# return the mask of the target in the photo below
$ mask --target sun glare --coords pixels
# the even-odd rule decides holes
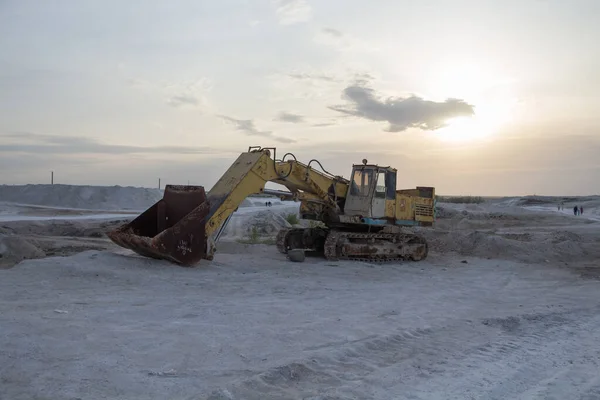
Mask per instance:
[[[489,129],[482,129],[481,124],[473,118],[463,117],[458,117],[449,121],[447,126],[436,131],[437,137],[443,141],[452,142],[460,142],[471,141],[475,139],[479,139],[490,136],[491,132]]]
[[[490,137],[498,132],[512,119],[514,108],[516,104],[515,97],[511,90],[512,81],[485,70],[474,64],[445,64],[443,69],[435,74],[436,78],[432,79],[431,91],[439,97],[454,97],[461,98],[475,107],[475,115],[471,117],[457,117],[447,121],[447,126],[436,131],[437,137],[444,141],[453,142],[464,142],[482,140]]]
[[[482,104],[481,109],[475,111],[475,116],[471,117],[460,117],[454,118],[448,121],[448,125],[436,131],[437,136],[443,141],[456,142],[476,141],[488,138],[495,134],[511,120],[511,108],[506,104],[492,104],[484,106]]]

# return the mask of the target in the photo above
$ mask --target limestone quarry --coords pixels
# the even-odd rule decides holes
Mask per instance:
[[[435,228],[418,228],[430,244],[430,254],[424,261],[381,264],[324,260],[308,257],[304,263],[292,263],[273,246],[278,229],[308,222],[297,221],[298,203],[271,198],[272,207],[265,206],[265,198],[248,198],[233,216],[220,241],[215,259],[187,268],[139,256],[108,241],[105,232],[133,218],[163,196],[159,189],[55,185],[0,186],[0,399],[275,399],[585,399],[600,398],[598,331],[600,327],[600,197],[567,198],[530,196],[485,199],[480,203],[437,202]],[[584,207],[583,215],[573,215],[574,205]]]

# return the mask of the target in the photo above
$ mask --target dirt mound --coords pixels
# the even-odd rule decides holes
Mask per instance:
[[[481,209],[476,204],[471,208],[453,204],[453,205],[436,206],[436,228],[448,230],[487,229],[527,226],[569,225],[574,222],[572,216],[567,213],[557,213],[555,209],[527,209],[523,207],[501,205],[493,204]],[[590,223],[594,220],[579,219],[576,223]],[[593,215],[594,208],[588,209],[590,215]]]
[[[249,240],[254,241],[262,239],[274,239],[281,229],[292,227],[285,217],[287,211],[282,207],[278,210],[271,208],[256,212],[248,213],[234,213],[223,233],[223,238],[231,240]]]
[[[20,237],[15,235],[10,235],[0,234],[0,269],[4,269],[9,268],[26,259],[36,259],[45,257],[46,255],[42,250]]]
[[[106,237],[105,233],[124,223],[129,222],[130,218],[106,221],[82,220],[59,220],[53,221],[49,220],[33,221],[9,221],[3,222],[0,226],[0,234],[36,235],[39,236],[62,236],[99,238]]]
[[[561,203],[565,204],[569,203],[578,204],[597,201],[599,200],[599,196],[527,196],[525,197],[519,198],[516,204],[520,206],[541,206],[545,205],[554,207],[556,204]]]
[[[267,236],[274,236],[283,228],[292,227],[282,215],[266,211],[256,213],[252,216],[246,229],[246,233],[256,232],[260,235]]]
[[[433,252],[446,253],[454,252],[464,256],[473,256],[491,259],[492,258],[537,263],[553,261],[567,262],[589,260],[599,256],[600,252],[596,242],[588,240],[576,233],[564,231],[525,233],[498,233],[493,230],[486,231],[482,230],[449,231],[429,231],[424,230],[423,234],[427,237]]]
[[[243,200],[239,207],[266,207],[265,203],[270,202],[272,206],[282,205],[282,201],[278,198],[272,197],[256,197],[250,196]]]
[[[499,225],[506,226],[516,226],[526,224],[531,218],[525,215],[514,213],[509,210],[503,211],[486,211],[478,209],[458,209],[454,207],[444,207],[437,206],[436,211],[436,227],[442,229],[456,229],[460,230],[471,229],[487,229],[495,227]]]
[[[162,198],[162,191],[157,189],[131,187],[111,186],[50,185],[39,184],[41,185],[0,185],[0,201],[44,206],[99,210],[143,210]]]
[[[511,220],[529,218],[533,216],[521,213],[513,212],[509,210],[490,210],[477,205],[469,205],[463,208],[446,207],[437,205],[436,208],[436,219],[454,219],[485,220]]]
[[[580,242],[584,241],[582,236],[572,232],[566,231],[554,231],[550,233],[550,238],[552,241],[552,243],[559,243],[571,241],[574,242]]]
[[[440,205],[436,205],[435,212],[437,220],[438,219],[449,219],[457,216],[460,215],[460,212],[454,209],[447,207],[445,207]]]
[[[521,206],[543,205],[551,205],[557,203],[560,199],[548,198],[547,198],[525,197],[520,199],[517,204]]]

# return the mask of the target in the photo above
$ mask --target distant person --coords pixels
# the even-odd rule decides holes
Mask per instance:
[[[574,211],[574,215],[577,215],[578,213],[578,206],[574,206],[573,211]]]
[[[581,206],[580,205],[579,210],[580,215],[583,214],[583,207]]]

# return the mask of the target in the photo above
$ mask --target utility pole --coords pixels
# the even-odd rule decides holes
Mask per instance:
[[[53,185],[53,180],[54,182],[53,175],[53,171],[51,171],[51,185]]]
[[[161,185],[161,180],[159,177],[158,182],[158,188],[160,191]]]

